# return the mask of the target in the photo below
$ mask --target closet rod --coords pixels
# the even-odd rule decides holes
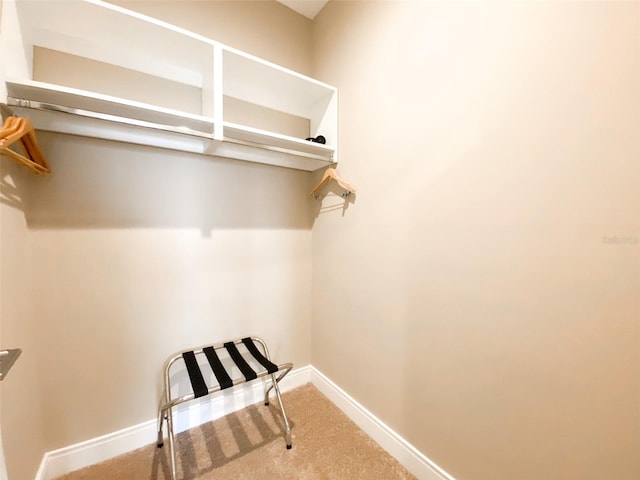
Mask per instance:
[[[177,133],[196,137],[210,139],[214,139],[213,133],[202,132],[186,127],[177,127],[150,122],[142,120],[128,118],[110,114],[96,112],[48,103],[18,98],[7,96],[7,104],[11,106],[25,108],[69,114],[118,123],[144,128],[164,131],[172,133]]]
[[[106,121],[155,130],[186,135],[211,140],[215,140],[214,134],[191,129],[188,127],[177,127],[141,120],[69,107],[43,102],[7,96],[7,105],[15,107],[75,115],[87,118]],[[280,153],[293,154],[297,156],[326,161],[326,157],[318,154],[308,153],[282,147],[273,146],[225,136],[223,142],[268,150]]]

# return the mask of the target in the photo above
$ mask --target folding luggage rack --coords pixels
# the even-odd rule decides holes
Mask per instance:
[[[269,392],[273,387],[281,411],[285,427],[285,435],[287,450],[292,446],[290,426],[285,411],[278,384],[293,367],[293,363],[272,364],[266,344],[262,339],[255,337],[247,337],[215,345],[207,346],[179,352],[168,359],[164,369],[164,390],[158,417],[158,448],[164,446],[163,423],[166,419],[168,433],[172,479],[176,480],[175,444],[173,427],[172,408],[181,404],[244,383],[269,376],[272,383],[265,389],[264,404],[269,406]],[[172,399],[170,384],[170,371],[172,366],[182,359],[190,380],[192,392]],[[205,357],[213,374],[210,383],[215,379],[218,383],[208,387],[201,369],[203,365],[198,362],[198,357]],[[231,365],[231,373],[227,371],[222,360]],[[229,355],[221,360],[218,350]],[[233,375],[237,372],[235,366],[241,375]]]

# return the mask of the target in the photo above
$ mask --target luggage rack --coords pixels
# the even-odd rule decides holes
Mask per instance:
[[[175,444],[173,426],[172,409],[180,404],[218,392],[229,388],[261,378],[271,377],[271,384],[265,389],[264,400],[265,405],[269,405],[269,392],[274,389],[285,427],[285,437],[287,450],[292,447],[291,429],[285,411],[278,384],[293,368],[293,363],[274,364],[271,360],[266,344],[262,339],[255,337],[246,337],[220,344],[201,347],[176,353],[166,361],[164,372],[164,390],[158,416],[158,449],[164,445],[163,424],[166,420],[169,445],[172,480],[176,480]],[[172,365],[182,360],[187,371],[193,392],[172,399],[170,384],[170,372]],[[206,356],[206,360],[213,374],[210,382],[213,386],[208,386],[201,369],[205,364],[198,363],[198,357]],[[220,358],[217,351],[226,352],[229,358]],[[224,365],[223,360],[231,366],[231,374]],[[236,366],[241,375],[235,375]]]

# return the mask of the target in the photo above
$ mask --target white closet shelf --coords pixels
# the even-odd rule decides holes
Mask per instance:
[[[133,124],[137,122],[148,124],[157,128],[175,129],[177,133],[189,133],[199,136],[208,136],[212,138],[214,123],[213,118],[191,114],[175,110],[73,88],[35,81],[15,81],[7,80],[8,104],[13,107],[23,107],[38,110],[46,110],[72,114],[104,120],[110,120]]]
[[[104,139],[197,153],[204,153],[213,137],[214,124],[212,119],[145,104],[70,88],[33,81],[7,81],[7,103],[14,113],[29,119],[40,130]]]
[[[14,2],[5,2],[2,14],[17,16],[14,24],[20,27],[7,33],[15,61],[7,63],[4,80],[7,88],[6,102],[16,114],[29,118],[37,129],[232,158],[311,171],[334,165],[337,161],[337,90],[332,86],[183,29],[100,0],[69,0],[63,3],[37,0],[15,0],[15,13],[9,7]],[[75,84],[83,89],[57,84],[61,79],[37,78],[57,83],[45,83],[32,78],[35,48],[41,48],[135,72],[165,81],[200,92],[201,108],[185,107],[188,112],[96,92],[88,74],[89,84]],[[223,105],[225,97],[232,97],[248,104],[308,120],[309,137],[323,136],[328,140],[324,145],[280,133],[285,130],[274,115],[268,131],[228,121]],[[108,76],[119,96],[130,80]],[[163,90],[150,87],[150,91],[161,94]],[[147,83],[137,85],[138,90],[146,88]],[[148,98],[132,97],[148,102]],[[111,88],[101,92],[114,93]]]
[[[295,151],[302,155],[327,160],[332,158],[335,150],[331,147],[318,143],[253,128],[228,122],[224,122],[224,139],[230,141],[237,140],[251,143],[255,145],[268,145],[272,148],[277,148],[289,151]]]
[[[37,81],[7,81],[7,103],[15,113],[29,119],[41,130],[124,142],[202,154],[219,156],[303,170],[312,171],[334,164],[333,159],[334,149],[324,145],[228,122],[224,122],[224,136],[222,140],[215,140],[215,119],[165,108]]]

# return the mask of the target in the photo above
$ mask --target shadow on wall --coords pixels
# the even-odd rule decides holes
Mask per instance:
[[[19,167],[10,162],[12,161],[6,157],[2,157],[0,168],[1,175],[0,176],[0,202],[9,206],[20,210],[24,210],[23,200],[24,188],[21,188],[20,180],[24,178],[18,171]],[[26,168],[24,173],[28,173]]]
[[[346,196],[343,191],[339,186],[332,186],[331,188],[327,187],[327,191],[314,200],[313,211],[313,216],[315,220],[319,215],[337,211],[341,211],[344,217],[350,205],[355,204],[356,199],[356,195],[352,193]]]
[[[155,148],[44,132],[38,132],[41,147],[52,167],[52,174],[48,177],[37,177],[26,171],[22,175],[2,176],[0,187],[1,201],[24,211],[29,228],[199,228],[206,237],[214,229],[311,229],[312,221],[308,196],[309,174],[305,172],[252,163]]]

